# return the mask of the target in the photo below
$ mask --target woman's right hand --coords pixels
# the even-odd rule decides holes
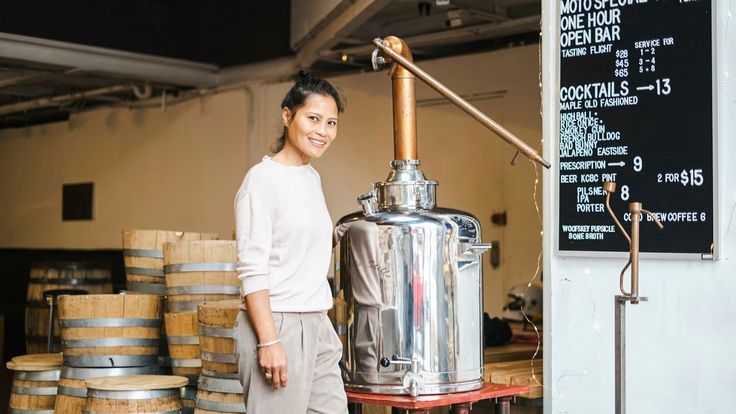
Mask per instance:
[[[281,343],[276,344],[264,347],[258,349],[258,360],[261,370],[266,378],[267,382],[270,382],[274,389],[278,389],[286,387],[288,379],[287,364],[287,359],[285,351]]]

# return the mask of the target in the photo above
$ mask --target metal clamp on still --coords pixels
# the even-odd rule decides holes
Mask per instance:
[[[404,40],[392,36],[376,40],[373,60],[374,70],[389,64],[393,88],[394,158],[387,180],[373,184],[371,192],[358,198],[362,210],[339,219],[335,232],[340,244],[339,262],[335,277],[338,297],[344,297],[345,306],[336,306],[336,319],[348,322],[342,365],[347,390],[356,392],[421,395],[457,392],[479,389],[483,386],[482,289],[482,254],[493,246],[481,242],[481,228],[477,219],[470,214],[457,210],[436,207],[435,197],[437,182],[428,180],[421,170],[417,152],[414,80],[416,76],[517,149],[531,160],[549,168],[550,164],[533,149],[412,63],[412,54]]]

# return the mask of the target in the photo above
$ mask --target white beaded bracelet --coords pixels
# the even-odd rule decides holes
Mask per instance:
[[[281,342],[281,339],[279,338],[276,339],[265,343],[259,344],[261,343],[257,344],[257,348],[262,348],[271,346]]]

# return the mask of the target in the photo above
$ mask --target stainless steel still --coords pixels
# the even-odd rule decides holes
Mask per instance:
[[[346,216],[338,222],[336,233],[340,241],[340,278],[346,305],[347,336],[342,365],[347,389],[362,392],[417,395],[467,391],[483,387],[482,303],[482,273],[480,255],[491,246],[480,242],[480,225],[472,215],[459,211],[435,207],[435,182],[426,180],[416,159],[392,161],[392,169],[386,181],[375,184],[373,192],[359,198],[363,211]]]
[[[532,148],[412,63],[410,47],[400,38],[389,36],[375,41],[377,48],[371,60],[376,71],[386,65],[390,66],[393,103],[394,158],[388,178],[384,182],[375,183],[371,192],[358,198],[362,211],[342,218],[334,229],[340,252],[336,274],[336,331],[345,331],[342,368],[347,389],[360,392],[421,395],[467,391],[483,387],[482,289],[482,253],[492,247],[481,242],[480,224],[473,215],[455,210],[437,208],[435,202],[437,182],[427,180],[419,167],[416,133],[415,75],[532,160],[548,168],[549,164]]]

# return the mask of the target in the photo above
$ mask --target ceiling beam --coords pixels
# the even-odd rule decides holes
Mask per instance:
[[[322,26],[321,30],[303,44],[295,57],[274,59],[267,61],[252,63],[223,69],[217,76],[217,86],[222,86],[242,82],[263,82],[284,81],[290,78],[301,68],[308,68],[316,61],[320,59],[323,52],[328,50],[350,34],[386,6],[392,0],[344,0],[351,4],[343,10],[339,15],[332,17],[329,24]]]
[[[50,40],[17,35],[0,32],[0,58],[51,65],[113,75],[131,79],[180,86],[200,87],[214,86],[216,79],[217,66],[184,60],[168,58]]]
[[[535,15],[528,17],[504,21],[499,23],[492,23],[445,30],[437,32],[403,38],[413,49],[441,45],[447,45],[476,40],[480,40],[500,37],[531,32],[538,32],[540,28],[541,15]],[[343,53],[349,55],[361,56],[368,55],[376,48],[372,43],[366,45],[334,50],[326,50],[322,52],[322,56],[333,56]]]
[[[315,61],[319,59],[322,51],[329,50],[337,44],[341,38],[346,37],[380,11],[392,1],[389,0],[344,0],[353,2],[340,15],[335,17],[325,26],[301,47],[297,54],[297,63],[299,67],[310,67]]]

